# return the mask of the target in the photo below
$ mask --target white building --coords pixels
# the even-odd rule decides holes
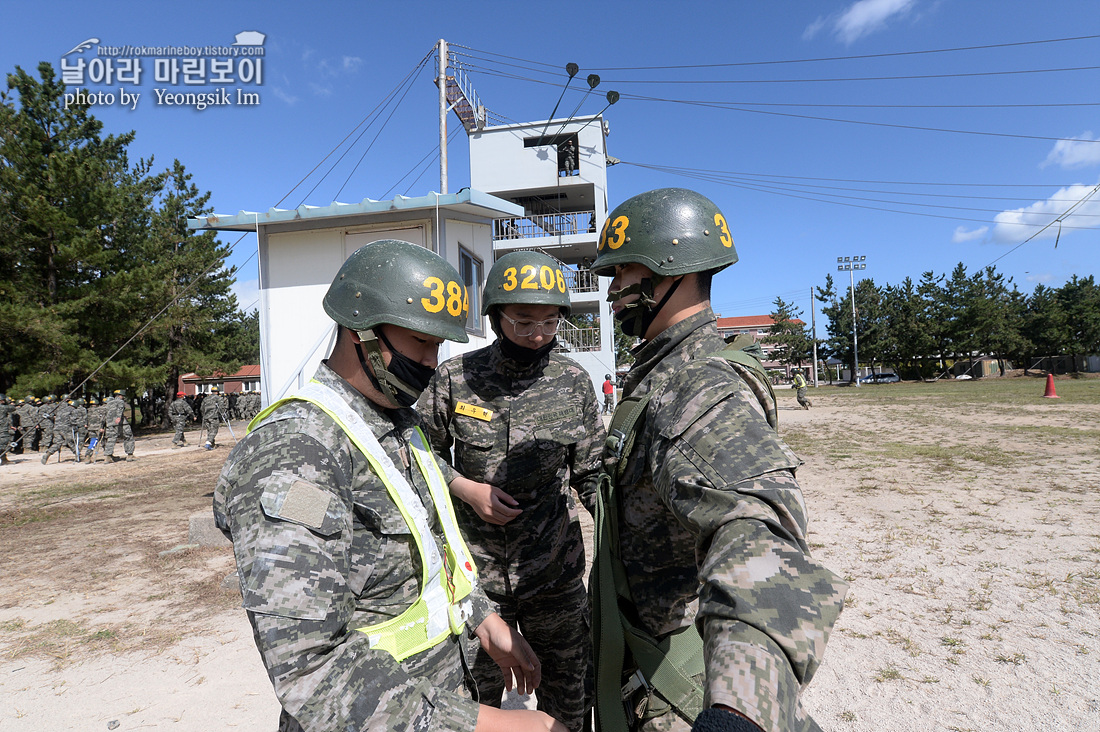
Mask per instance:
[[[496,256],[518,250],[538,250],[561,261],[568,280],[574,315],[589,321],[584,327],[562,327],[558,337],[563,350],[589,372],[598,394],[606,373],[615,373],[614,331],[612,315],[606,296],[609,279],[602,280],[589,272],[586,265],[595,258],[598,235],[607,217],[607,123],[600,115],[568,119],[469,129],[471,186],[523,207],[521,216],[499,216],[493,224],[493,249]]]
[[[481,313],[480,295],[486,273],[493,260],[492,225],[503,217],[523,217],[523,208],[477,190],[465,189],[455,194],[431,194],[417,198],[398,197],[391,201],[366,200],[355,204],[335,203],[326,207],[302,206],[292,210],[272,209],[264,213],[241,212],[235,216],[209,216],[188,220],[188,229],[256,232],[258,241],[259,305],[262,395],[265,406],[305,384],[329,351],[335,331],[333,322],[323,310],[322,299],[341,265],[358,247],[383,239],[401,239],[429,248],[444,257],[462,274],[470,295],[467,344],[445,342],[440,351],[440,360],[486,345],[495,337]]]

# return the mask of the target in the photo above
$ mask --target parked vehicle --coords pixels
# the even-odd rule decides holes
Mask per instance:
[[[895,373],[876,373],[861,378],[860,383],[872,384],[881,383],[893,383],[900,382],[900,377]]]

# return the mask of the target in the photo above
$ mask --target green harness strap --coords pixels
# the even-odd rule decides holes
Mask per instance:
[[[703,641],[696,626],[692,624],[658,641],[631,622],[636,615],[624,568],[618,553],[619,545],[617,484],[623,474],[622,458],[631,454],[638,433],[637,424],[648,406],[652,389],[647,396],[622,398],[612,418],[605,447],[605,456],[615,459],[614,477],[605,472],[600,475],[595,521],[596,535],[595,539],[596,557],[592,572],[592,584],[596,592],[593,615],[597,692],[596,707],[597,729],[601,732],[629,732],[636,718],[645,716],[645,709],[629,710],[631,683],[623,686],[628,648],[641,676],[634,688],[651,687],[670,703],[678,715],[691,723],[702,710],[703,690],[694,678],[704,673]],[[777,429],[774,391],[757,355],[744,349],[736,341],[717,355],[752,372],[758,382],[766,387],[771,401],[764,405],[769,423]]]

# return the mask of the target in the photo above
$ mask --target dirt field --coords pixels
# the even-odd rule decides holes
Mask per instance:
[[[825,730],[1100,731],[1100,379],[1058,379],[1058,399],[1044,399],[1041,379],[1014,379],[810,389],[813,410],[797,410],[792,391],[780,389],[782,434],[805,462],[799,473],[809,507],[814,554],[853,584],[818,677],[805,693],[806,704]],[[40,465],[37,453],[14,457],[16,464],[0,468],[0,566],[4,580],[0,614],[0,729],[274,729],[278,711],[234,587],[222,587],[234,564],[230,548],[186,548],[189,516],[209,512],[212,485],[228,450],[170,449],[168,435],[139,438],[136,462]]]

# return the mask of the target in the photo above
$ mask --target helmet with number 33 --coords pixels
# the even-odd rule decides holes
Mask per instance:
[[[486,277],[482,315],[488,314],[491,307],[512,304],[557,305],[567,316],[571,311],[570,293],[559,262],[548,255],[533,251],[518,251],[506,254],[496,261]]]
[[[665,188],[639,194],[621,203],[608,217],[599,238],[597,257],[590,269],[599,276],[614,276],[616,266],[632,263],[642,264],[657,275],[670,276],[721,269],[736,262],[738,258],[725,217],[713,202],[701,194],[683,188]]]
[[[391,324],[436,337],[464,343],[470,340],[465,330],[469,307],[468,294],[461,278],[453,266],[432,251],[408,242],[390,239],[377,241],[360,247],[342,265],[323,300],[325,312],[339,324],[356,331],[365,331],[381,324]]]

